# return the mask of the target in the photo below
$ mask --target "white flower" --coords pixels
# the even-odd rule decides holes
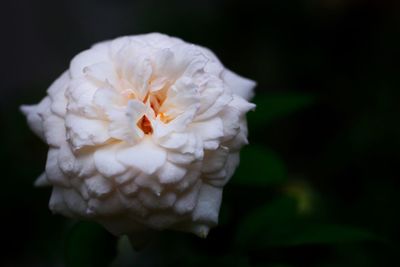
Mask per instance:
[[[248,101],[252,96],[255,82],[241,77],[226,69],[210,50],[161,34],[154,33],[142,35],[123,37],[100,43],[74,57],[68,70],[51,85],[45,98],[38,104],[21,108],[27,118],[31,129],[49,145],[45,173],[38,178],[36,185],[53,185],[49,207],[53,212],[76,218],[97,221],[116,235],[139,232],[145,229],[173,229],[192,232],[205,238],[210,228],[217,224],[223,187],[233,174],[239,162],[239,150],[247,141],[246,112],[255,107]]]

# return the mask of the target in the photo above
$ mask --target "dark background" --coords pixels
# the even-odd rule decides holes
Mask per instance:
[[[400,1],[324,0],[301,0],[245,1],[213,0],[130,1],[126,0],[98,1],[11,0],[0,2],[1,55],[0,104],[0,159],[2,172],[0,185],[1,235],[0,266],[106,266],[118,254],[113,266],[332,266],[399,266],[398,241],[400,233],[399,198],[399,170],[400,128],[399,124],[400,74],[397,54],[400,47]],[[47,207],[50,189],[34,189],[32,182],[43,171],[47,147],[31,133],[18,109],[21,104],[37,103],[43,97],[48,86],[66,69],[72,57],[96,42],[121,36],[156,31],[180,37],[189,42],[197,43],[212,49],[227,67],[258,82],[255,101],[258,105],[257,110],[249,115],[250,145],[242,152],[242,163],[231,183],[226,187],[219,226],[204,241],[188,234],[164,232],[141,254],[131,252],[125,240],[119,240],[119,252],[116,251],[116,239],[95,224],[80,223],[51,214]]]

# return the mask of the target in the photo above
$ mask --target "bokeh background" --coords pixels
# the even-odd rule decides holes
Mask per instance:
[[[400,45],[400,2],[383,0],[278,0],[262,1],[204,0],[192,1],[64,0],[3,0],[0,4],[1,53],[0,106],[0,154],[1,266],[261,266],[284,267],[307,266],[325,267],[344,266],[399,266],[400,205],[399,196],[399,167],[400,133],[399,119],[400,79],[398,52]],[[67,68],[71,57],[96,42],[120,36],[156,31],[166,33],[211,48],[229,68],[258,82],[254,102],[258,105],[256,111],[249,115],[250,145],[243,150],[241,166],[225,190],[219,226],[204,240],[188,234],[165,232],[156,237],[150,246],[139,252],[132,251],[127,238],[116,239],[96,224],[77,222],[51,214],[47,207],[50,189],[35,189],[32,182],[43,171],[47,147],[31,133],[18,109],[19,105],[39,102],[51,82]]]

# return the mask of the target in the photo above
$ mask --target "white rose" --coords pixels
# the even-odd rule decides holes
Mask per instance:
[[[96,221],[115,234],[133,234],[148,229],[173,229],[190,232],[205,237],[211,227],[217,225],[223,187],[232,175],[239,162],[239,149],[248,142],[245,113],[256,106],[247,101],[252,97],[255,82],[241,77],[226,69],[212,52],[205,48],[162,34],[153,33],[142,35],[123,37],[97,44],[73,58],[69,69],[49,87],[48,94],[39,104],[21,107],[32,130],[50,146],[45,171],[36,182],[37,185],[53,185],[49,207],[53,212],[76,218]]]

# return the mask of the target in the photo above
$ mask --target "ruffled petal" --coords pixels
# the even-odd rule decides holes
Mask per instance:
[[[54,82],[52,84],[48,89],[47,92],[52,102],[51,105],[51,111],[55,114],[61,117],[64,117],[66,113],[67,99],[65,95],[65,93],[69,85],[70,80],[69,73],[66,71]]]
[[[91,50],[86,50],[80,53],[73,58],[71,62],[69,70],[72,78],[77,78],[81,77],[85,75],[85,68],[100,62],[108,61],[108,54],[102,53],[101,51],[90,49]]]
[[[31,130],[39,137],[44,141],[45,141],[44,131],[43,126],[43,122],[41,117],[39,114],[38,109],[38,105],[22,105],[20,108],[21,112],[26,116],[28,124]]]
[[[48,180],[50,182],[55,185],[57,185],[63,187],[69,187],[70,185],[68,178],[61,170],[58,160],[58,153],[59,149],[51,148],[50,148],[47,156],[46,169],[45,173]]]
[[[146,138],[139,143],[133,146],[120,149],[117,153],[117,159],[124,164],[136,168],[149,175],[154,173],[165,163],[166,159],[166,152],[162,149],[155,145],[152,141]]]
[[[126,171],[126,167],[122,164],[116,159],[116,150],[119,148],[115,146],[117,145],[107,145],[109,146],[105,146],[98,149],[94,152],[94,162],[97,169],[100,173],[106,177],[114,177],[119,175]]]
[[[226,68],[222,74],[222,78],[235,94],[247,100],[250,100],[254,95],[254,91],[253,91],[256,85],[256,82],[249,79],[243,77],[227,69]]]
[[[187,172],[187,170],[174,164],[167,161],[158,172],[157,177],[158,175],[159,182],[163,184],[167,184],[174,183],[179,181],[184,177]]]
[[[222,189],[218,188],[212,186],[204,183],[201,187],[198,198],[196,207],[193,213],[193,220],[197,222],[201,222],[212,226],[218,224],[218,218],[222,197]]]
[[[79,149],[85,146],[92,146],[105,143],[110,137],[107,127],[107,123],[100,120],[88,119],[84,117],[69,114],[66,118],[67,135],[74,149]]]
[[[146,110],[146,106],[141,102],[137,100],[130,100],[126,109],[116,109],[118,108],[108,110],[107,113],[110,122],[108,131],[110,136],[116,139],[122,140],[130,144],[134,144],[144,136],[143,132],[137,125],[138,121],[144,116]]]

